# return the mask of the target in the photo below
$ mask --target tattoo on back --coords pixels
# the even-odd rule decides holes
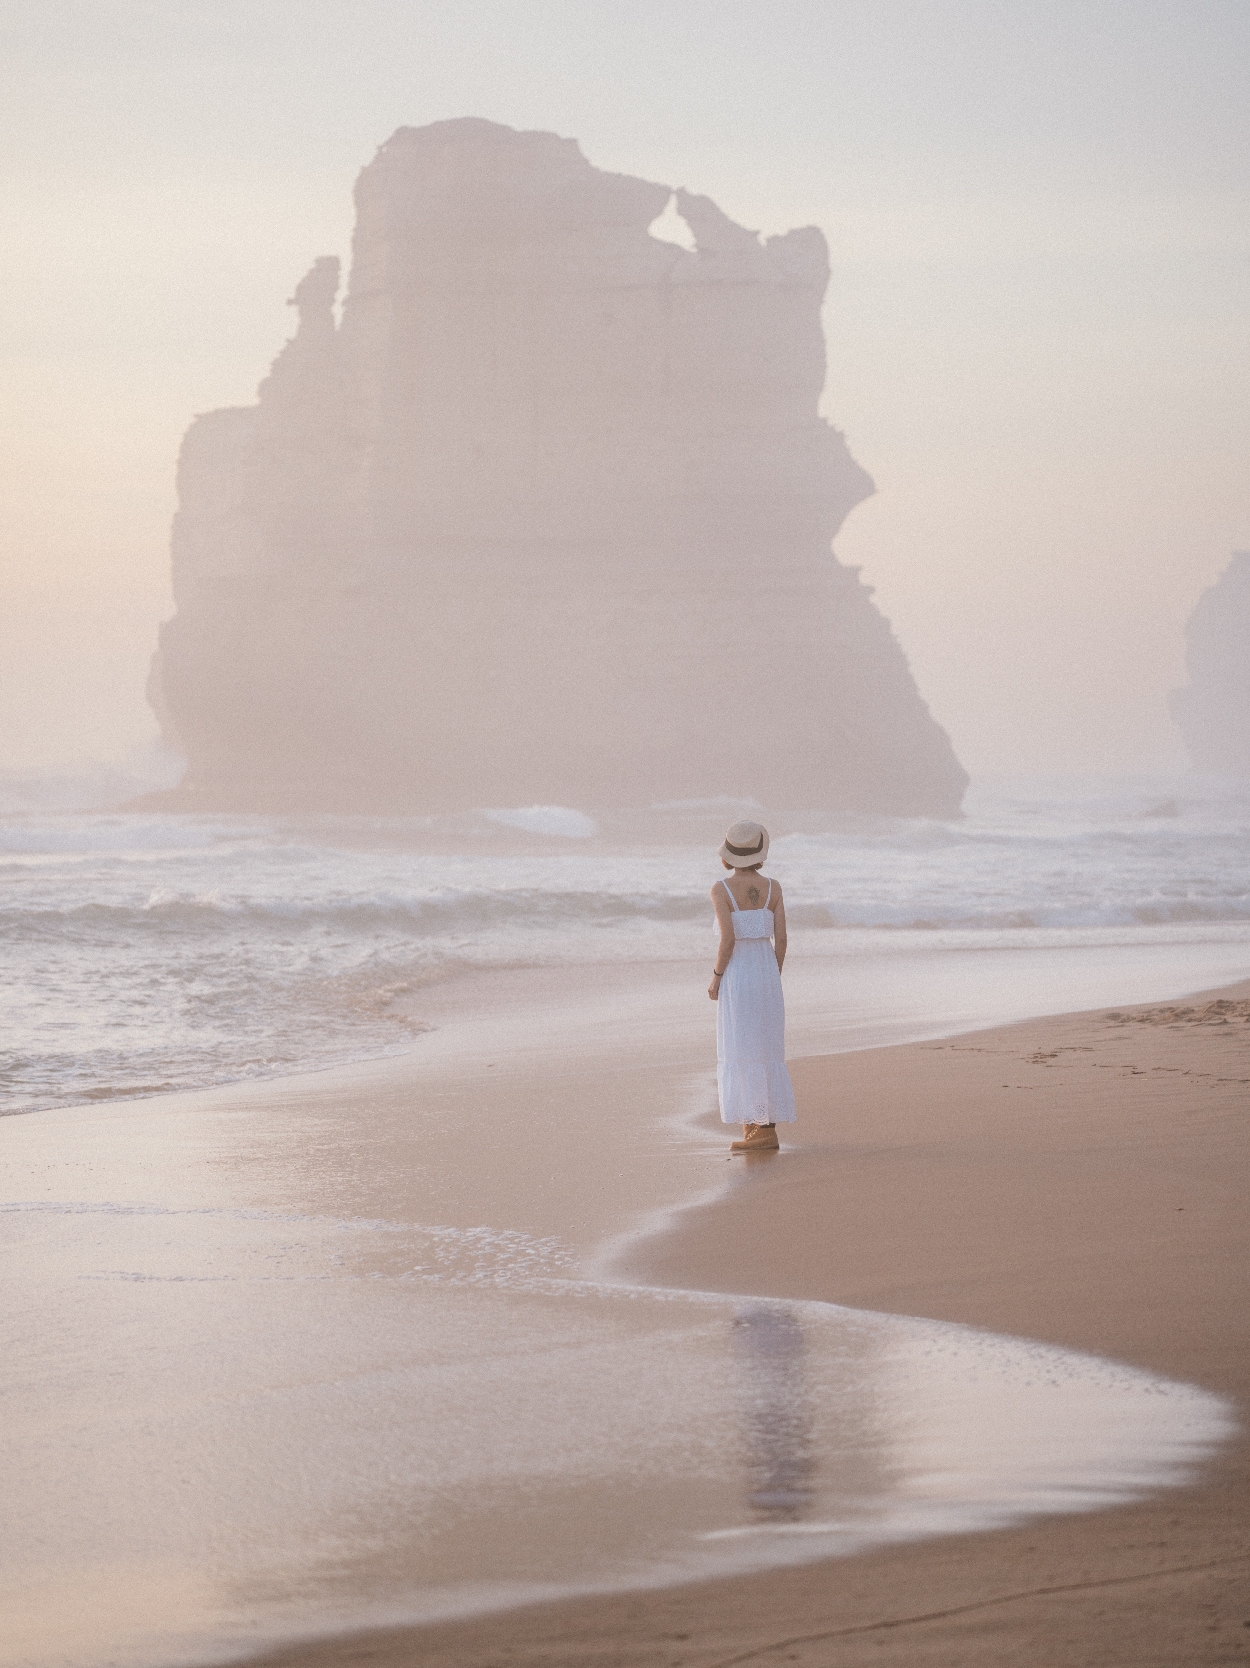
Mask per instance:
[[[748,888],[748,896],[752,904],[756,904],[760,895],[758,886],[753,885]]]

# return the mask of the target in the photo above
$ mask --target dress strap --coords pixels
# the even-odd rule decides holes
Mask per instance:
[[[768,888],[768,892],[766,896],[765,908],[769,908],[770,906],[772,883],[770,878]]]
[[[722,879],[721,883],[725,888],[730,898],[731,908],[736,913],[738,909],[736,901],[732,892],[728,885],[727,880]]]

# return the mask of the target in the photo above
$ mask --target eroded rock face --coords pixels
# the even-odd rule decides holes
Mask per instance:
[[[1250,552],[1237,552],[1218,582],[1203,593],[1186,624],[1188,686],[1171,694],[1171,713],[1182,733],[1191,763],[1198,771],[1250,776]]]
[[[829,273],[825,238],[812,227],[761,242],[705,199],[679,190],[674,199],[698,246],[694,253],[648,234],[674,195],[669,186],[595,170],[571,140],[464,119],[397,131],[358,178],[351,278],[336,327],[337,260],[320,259],[294,292],[300,325],[260,387],[258,405],[198,417],[182,445],[172,546],[177,615],[163,628],[149,692],[165,729],[191,761],[180,802],[214,806],[432,809],[523,803],[619,804],[748,792],[769,806],[956,812],[967,778],[917,693],[901,649],[855,573],[832,558],[829,541],[873,484],[817,410],[826,370],[820,308]]]

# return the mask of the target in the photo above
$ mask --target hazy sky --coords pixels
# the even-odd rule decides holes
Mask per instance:
[[[512,0],[223,0],[214,4],[175,0],[0,0],[0,115],[4,169],[3,480],[0,484],[0,767],[121,755],[154,733],[142,692],[157,622],[169,613],[168,540],[176,449],[193,413],[247,402],[294,322],[283,303],[317,254],[349,252],[352,180],[394,128],[467,114],[577,137],[592,163],[709,193],[734,219],[768,233],[815,222],[829,237],[834,271],[825,314],[830,366],[824,408],[878,484],[878,497],[854,511],[835,548],[875,586],[927,699],[971,771],[1141,771],[1180,759],[1165,692],[1182,680],[1183,623],[1196,598],[1250,537],[1250,13],[1246,1],[765,0]]]

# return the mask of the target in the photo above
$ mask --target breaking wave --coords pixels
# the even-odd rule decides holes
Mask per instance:
[[[641,923],[708,926],[707,892],[653,897],[620,896],[605,892],[465,892],[435,897],[376,896],[369,899],[260,901],[157,889],[142,904],[64,903],[48,908],[0,907],[0,930],[11,945],[27,938],[55,939],[68,930],[101,939],[137,933],[218,937],[246,929],[269,935],[341,933],[426,941],[523,928],[547,934]],[[791,930],[970,931],[1097,928],[1250,922],[1250,892],[1240,889],[1227,893],[1173,896],[1155,894],[1119,899],[1096,897],[1015,907],[993,903],[974,909],[961,899],[874,900],[858,905],[799,901],[786,905]]]
[[[694,802],[612,815],[542,805],[442,819],[212,817],[41,811],[0,816],[0,993],[7,1019],[0,1069],[0,1110],[135,1096],[410,1047],[425,1024],[422,992],[466,969],[705,957],[712,929],[707,891],[718,875],[714,834],[727,806]],[[854,819],[777,834],[768,868],[783,881],[796,952],[850,956],[924,938],[968,946],[1158,939],[1171,943],[1245,932],[1250,923],[1250,800],[1245,791],[1155,785],[1101,794],[1030,790],[974,797],[961,821]]]

